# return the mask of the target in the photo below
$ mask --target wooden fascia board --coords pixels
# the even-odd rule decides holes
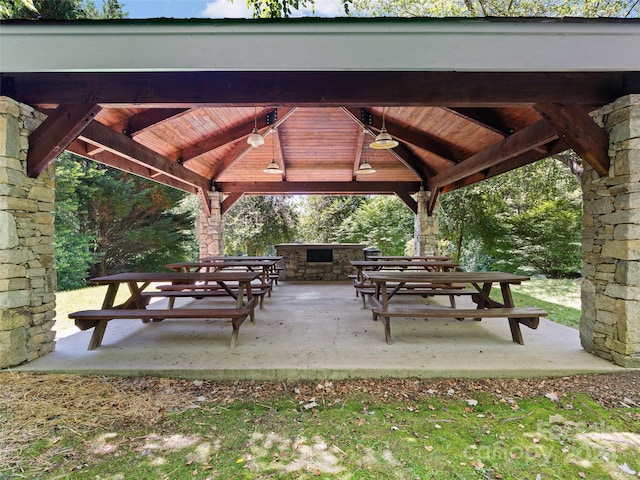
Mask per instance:
[[[575,152],[601,175],[606,176],[609,172],[610,160],[608,152],[609,144],[608,134],[579,106],[570,104],[560,103],[558,104],[542,104],[536,105],[536,110],[553,125],[560,134],[560,136]]]
[[[534,124],[517,132],[460,163],[440,173],[429,179],[428,186],[431,191],[449,184],[453,183],[512,158],[550,142],[558,138],[558,134],[552,126],[544,119]]]
[[[416,193],[420,188],[420,182],[383,182],[379,181],[335,182],[289,182],[270,181],[266,182],[215,182],[215,189],[225,194],[236,192],[252,195],[305,194],[335,194],[339,195],[360,194],[391,194]]]
[[[29,151],[27,157],[27,172],[30,177],[36,177],[61,153],[65,150],[68,146],[93,120],[102,107],[94,103],[89,104],[61,105],[54,111],[29,135]]]
[[[121,134],[98,122],[94,121],[85,128],[79,138],[84,141],[103,147],[112,153],[144,166],[150,169],[206,192],[210,191],[210,181],[203,177],[187,169],[176,162],[171,161],[152,150],[136,142],[125,135]]]
[[[604,105],[627,93],[628,85],[635,85],[636,72],[448,72],[402,71],[370,72],[346,71],[273,71],[251,72],[225,71],[177,72],[122,72],[0,73],[3,94],[26,104],[64,104],[85,103],[88,97],[98,103],[138,106],[142,104],[190,108],[197,103],[201,106],[238,105],[321,106],[340,107],[346,105],[357,107],[406,105],[464,107],[493,107],[517,105],[532,106],[539,103],[570,103]]]

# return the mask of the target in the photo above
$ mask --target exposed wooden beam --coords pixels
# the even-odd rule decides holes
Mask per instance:
[[[267,182],[215,182],[215,189],[226,194],[237,192],[253,195],[302,194],[337,194],[341,195],[350,194],[381,194],[416,193],[420,188],[420,182],[382,182],[378,181],[336,182],[286,182],[271,181]]]
[[[453,183],[446,185],[442,188],[442,193],[446,193],[487,179],[530,164],[547,157],[563,152],[570,147],[562,141],[555,141],[547,145],[547,152],[543,154],[538,149],[525,152],[520,155],[498,164],[486,170],[471,175]]]
[[[273,109],[266,109],[257,114],[256,122],[252,119],[242,124],[231,128],[216,135],[195,143],[182,150],[181,157],[182,164],[186,164],[211,151],[224,145],[235,142],[249,135],[256,124],[259,131],[264,132],[270,126],[267,124],[266,115]],[[286,109],[278,113],[285,115],[289,109]]]
[[[223,215],[242,197],[243,193],[239,192],[229,192],[221,203],[221,215]]]
[[[339,106],[348,105],[355,107],[406,105],[449,107],[531,105],[539,103],[555,103],[606,104],[627,93],[627,88],[636,84],[637,73],[623,72],[432,72],[420,71],[360,72],[356,71],[278,72],[246,72],[219,71],[215,72],[126,72],[0,73],[2,94],[28,104],[62,104],[85,103],[87,98],[93,98],[99,103],[140,105],[144,103],[178,107],[190,107],[196,104],[216,106],[221,105]]]
[[[557,104],[542,104],[536,105],[536,110],[552,124],[560,134],[560,136],[575,152],[601,175],[608,175],[609,171],[610,159],[608,154],[609,140],[606,131],[598,125],[594,121],[580,106],[563,103]]]
[[[437,188],[433,190],[431,190],[429,198],[427,204],[427,214],[428,216],[432,216],[434,211],[437,200],[442,189],[441,188]]]
[[[474,174],[550,142],[558,138],[558,134],[552,126],[545,120],[540,120],[534,124],[517,132],[498,143],[493,145],[471,157],[429,179],[428,186],[431,191],[462,179],[470,175]]]
[[[409,193],[405,191],[400,191],[402,192],[394,192],[413,213],[416,214],[418,213],[418,205],[416,201]]]
[[[159,183],[193,194],[198,194],[198,189],[191,185],[163,175],[161,176],[155,175],[156,171],[137,163],[132,162],[109,151],[102,151],[94,155],[90,154],[87,150],[87,144],[81,140],[76,140],[67,147],[68,151],[80,156],[104,165]]]
[[[210,191],[210,181],[203,177],[168,159],[148,148],[98,122],[94,121],[86,127],[79,138],[89,143],[103,147],[108,151],[155,171],[206,192]]]
[[[102,107],[94,103],[88,104],[83,103],[74,105],[61,105],[47,117],[29,137],[29,151],[27,157],[27,172],[30,177],[37,177],[78,135],[95,117]]]
[[[359,129],[358,135],[355,147],[355,152],[353,165],[352,172],[352,181],[356,181],[357,175],[357,171],[361,163],[361,159],[363,148],[368,148],[368,146],[364,146],[365,133],[363,129]]]
[[[239,140],[232,151],[216,163],[212,176],[214,180],[220,176],[226,170],[231,167],[250,151],[252,147],[245,142],[247,141]],[[287,109],[279,114],[276,122],[267,129],[263,134],[264,137],[268,136],[292,115],[298,108],[290,108],[292,109]]]
[[[148,128],[173,118],[181,114],[189,111],[191,109],[185,108],[151,108],[132,116],[127,119],[124,133],[130,137],[134,137],[142,133]]]
[[[452,164],[464,158],[452,151],[449,147],[438,140],[427,134],[421,134],[407,129],[387,117],[385,121],[387,129],[395,139],[404,143],[409,143],[415,146],[431,153]],[[362,122],[360,116],[361,109],[343,107],[343,110],[363,128],[379,133],[380,129],[368,124]],[[382,117],[370,111],[366,111],[370,115],[374,124],[378,125],[382,125]]]

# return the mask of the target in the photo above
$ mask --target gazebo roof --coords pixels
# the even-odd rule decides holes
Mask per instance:
[[[34,106],[49,117],[30,138],[29,174],[37,175],[62,149],[200,195],[213,188],[226,194],[223,211],[243,194],[336,193],[395,193],[415,210],[411,195],[422,187],[441,194],[572,148],[601,174],[608,173],[607,136],[588,113],[626,94],[640,92],[640,22],[633,20],[464,19],[307,19],[280,21],[218,20],[170,20],[83,22],[0,22],[1,94]],[[384,122],[399,145],[391,150],[368,149]],[[255,123],[266,142],[255,149],[245,142]],[[262,172],[273,157],[284,172],[276,175]],[[364,158],[377,171],[367,176],[356,171]]]

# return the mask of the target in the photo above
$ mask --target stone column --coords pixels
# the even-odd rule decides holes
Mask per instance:
[[[583,177],[583,190],[584,204],[582,306],[580,333],[582,346],[588,351],[626,367],[640,367],[640,95],[628,95],[599,110],[596,120],[609,132],[609,153],[611,160],[609,176],[601,177],[587,165]]]
[[[221,207],[222,198],[220,192],[210,192],[209,197],[210,201],[211,215],[209,216],[201,209],[196,225],[197,234],[198,236],[201,258],[209,256],[222,255],[224,251],[223,230]]]
[[[427,206],[430,195],[430,193],[421,189],[416,195],[416,199],[418,206],[418,211],[415,217],[414,226],[414,249],[415,255],[437,255],[438,250],[439,238],[438,207],[437,203],[432,216],[427,216]]]
[[[42,122],[42,117],[29,107],[18,103],[7,97],[0,97],[0,368],[15,366],[42,356],[54,350],[55,297],[56,277],[54,261],[54,221],[55,181],[53,163],[36,179],[26,176],[26,162],[28,147],[28,135]]]

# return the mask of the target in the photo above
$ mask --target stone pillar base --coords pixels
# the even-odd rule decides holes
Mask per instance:
[[[37,178],[29,178],[26,174],[26,161],[28,150],[28,135],[39,125],[43,118],[31,108],[6,97],[0,97],[0,368],[15,366],[47,354],[54,349],[55,298],[56,276],[54,261],[54,222],[55,183],[53,163]]]
[[[414,226],[414,249],[415,255],[438,255],[439,235],[438,205],[434,208],[434,212],[432,216],[427,216],[427,204],[431,194],[426,191],[422,190],[417,193],[416,199],[418,206],[418,211],[415,217]]]
[[[196,227],[199,243],[200,258],[220,255],[224,254],[223,230],[221,210],[221,203],[222,200],[220,192],[209,192],[211,215],[208,217],[202,208],[196,223]]]
[[[640,367],[640,95],[628,95],[601,109],[595,119],[608,130],[610,141],[609,154],[611,158],[609,176],[601,177],[586,164],[583,176],[583,194],[584,202],[582,308],[580,335],[582,346],[588,351],[626,367]]]

